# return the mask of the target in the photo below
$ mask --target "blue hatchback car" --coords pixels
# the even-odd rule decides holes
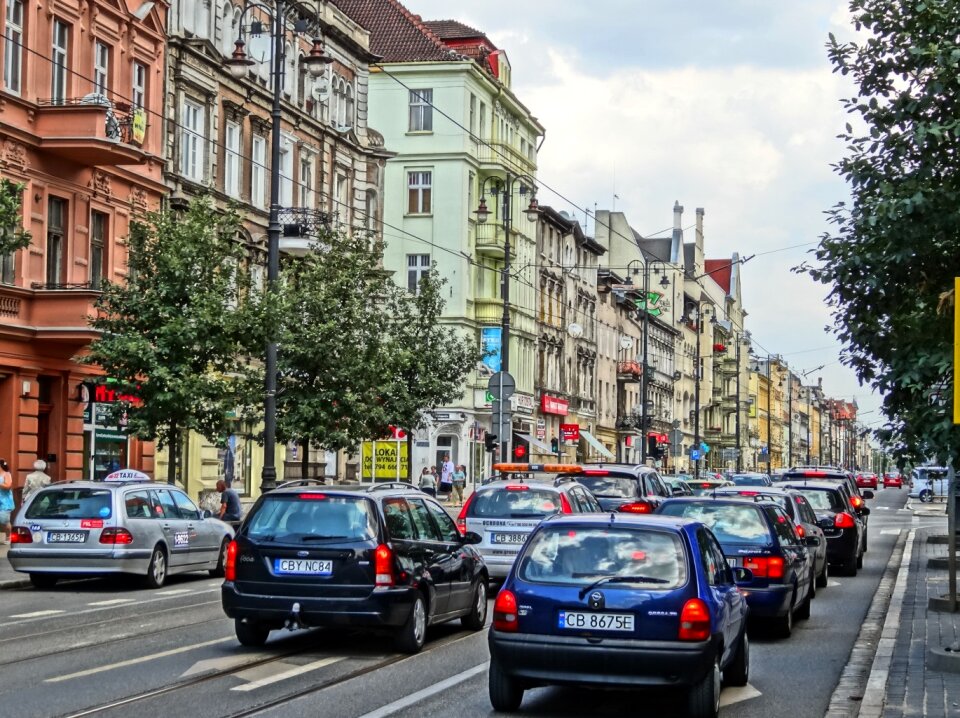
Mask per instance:
[[[721,680],[731,685],[746,685],[749,671],[749,645],[746,631],[747,603],[734,581],[750,579],[750,570],[730,568],[718,541],[702,522],[647,515],[615,513],[550,517],[542,522],[527,540],[496,599],[490,635],[489,695],[497,711],[514,711],[520,706],[525,690],[545,684],[629,689],[644,688],[682,688],[692,716],[714,718],[719,710]]]
[[[709,496],[671,499],[658,508],[659,514],[698,521],[708,526],[722,546],[727,561],[731,566],[749,569],[753,579],[742,586],[753,617],[771,618],[778,634],[786,638],[791,634],[794,618],[805,619],[810,617],[810,603],[815,591],[814,557],[806,549],[820,540],[816,537],[801,538],[793,522],[778,504],[758,496],[758,500],[717,495],[715,499]]]

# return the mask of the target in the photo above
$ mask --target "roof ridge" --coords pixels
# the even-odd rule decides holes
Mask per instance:
[[[439,49],[450,53],[450,49],[443,43],[441,39],[428,28],[424,24],[421,16],[411,13],[409,9],[398,0],[386,0],[402,13],[404,17],[429,39]]]

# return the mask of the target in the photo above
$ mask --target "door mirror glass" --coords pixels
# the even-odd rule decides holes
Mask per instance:
[[[744,584],[752,582],[754,577],[751,570],[741,567],[734,567],[732,568],[735,584]]]
[[[212,512],[209,510],[203,510],[201,513],[201,519],[207,519],[212,517]]]
[[[806,536],[803,540],[803,545],[810,547],[816,547],[821,545],[821,539],[817,536]]]
[[[858,510],[860,515],[864,516],[868,516],[870,515],[871,511],[868,507],[863,507]]]
[[[466,545],[471,545],[480,544],[483,539],[481,535],[475,532],[469,531],[462,536],[461,542]]]
[[[872,499],[876,496],[872,490],[866,490],[862,492],[862,495],[864,499]]]

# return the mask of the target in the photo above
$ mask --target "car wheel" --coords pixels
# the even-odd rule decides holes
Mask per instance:
[[[167,557],[163,547],[157,546],[154,550],[148,565],[145,581],[147,587],[155,589],[163,586],[167,576]]]
[[[524,690],[518,681],[502,671],[496,660],[491,660],[488,676],[488,691],[491,704],[497,712],[515,712],[520,706],[523,699]]]
[[[711,670],[698,684],[693,686],[688,694],[688,714],[693,718],[715,718],[719,712],[721,681],[721,674],[718,657]]]
[[[58,581],[58,576],[50,574],[38,573],[29,573],[29,579],[33,587],[39,589],[50,589],[54,588]]]
[[[730,686],[743,686],[747,685],[749,678],[749,641],[746,629],[744,629],[739,645],[735,654],[729,665],[723,671],[723,683]]]
[[[235,619],[235,633],[238,640],[241,645],[249,647],[262,647],[266,642],[270,632],[269,628],[255,621],[240,619]]]
[[[811,608],[811,601],[815,590],[814,585],[815,581],[811,579],[808,592],[804,600],[796,610],[795,617],[800,620],[806,620],[810,618]]]
[[[924,503],[929,503],[933,501],[933,494],[931,490],[927,489],[920,492],[919,497],[920,501]]]
[[[427,615],[425,603],[422,595],[418,594],[415,599],[408,618],[406,622],[396,635],[396,646],[402,652],[412,654],[418,653],[424,646],[427,623]]]
[[[216,568],[208,570],[211,577],[219,578],[225,576],[225,567],[227,548],[229,544],[229,538],[225,538],[222,543],[219,551],[218,562]]]
[[[860,569],[863,568],[863,551],[861,551],[861,553],[857,556],[856,561],[856,569]]]
[[[782,638],[789,638],[792,633],[794,613],[792,605],[791,606],[784,615],[774,619],[774,630],[777,637]]]
[[[827,587],[829,578],[829,562],[825,560],[823,568],[821,572],[817,577],[815,582],[817,587],[822,588]]]
[[[469,613],[461,618],[461,622],[464,627],[470,630],[476,631],[480,630],[484,627],[486,620],[488,606],[487,601],[487,585],[482,575],[478,579]]]

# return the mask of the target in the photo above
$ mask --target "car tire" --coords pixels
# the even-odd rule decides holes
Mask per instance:
[[[856,561],[856,569],[860,569],[863,568],[863,555],[864,551],[861,551],[859,555],[857,556]]]
[[[235,634],[240,644],[247,647],[261,647],[266,643],[271,629],[256,621],[240,619],[235,619]]]
[[[477,631],[482,630],[486,622],[487,612],[488,607],[487,600],[488,595],[486,580],[482,576],[478,578],[477,584],[472,594],[472,603],[468,614],[464,615],[461,619],[462,626],[469,630]]]
[[[404,653],[413,654],[419,653],[424,644],[428,620],[426,606],[422,594],[417,594],[407,620],[396,635],[395,642],[398,650]]]
[[[725,685],[739,687],[746,686],[749,680],[749,641],[746,628],[744,628],[741,639],[735,654],[730,663],[723,671],[723,681]]]
[[[719,712],[721,681],[721,674],[718,657],[712,669],[699,683],[692,686],[688,694],[688,713],[691,718],[716,718]]]
[[[817,577],[815,582],[817,587],[822,588],[827,587],[829,580],[829,562],[825,560],[824,563],[823,569]]]
[[[58,581],[59,576],[45,573],[29,573],[29,579],[33,587],[37,589],[47,590],[54,588]]]
[[[811,602],[816,589],[814,587],[815,581],[811,579],[808,592],[804,600],[796,610],[795,617],[800,620],[806,620],[810,618],[811,610]]]
[[[222,543],[219,550],[217,566],[213,569],[209,569],[209,576],[216,578],[222,578],[225,574],[225,565],[227,549],[229,542],[229,538],[225,538]]]
[[[148,588],[154,589],[161,588],[165,583],[167,576],[167,554],[161,546],[156,546],[151,556],[148,566],[145,578],[145,583]]]
[[[514,678],[503,672],[496,660],[491,660],[488,675],[488,691],[491,704],[496,711],[509,713],[518,710],[523,700],[524,690],[521,684]]]
[[[790,637],[792,633],[794,613],[794,611],[792,604],[785,614],[774,619],[774,632],[777,637],[785,639]]]
[[[919,492],[919,500],[923,503],[931,503],[933,500],[933,492],[928,489]]]

